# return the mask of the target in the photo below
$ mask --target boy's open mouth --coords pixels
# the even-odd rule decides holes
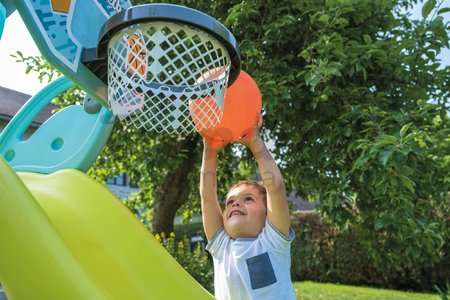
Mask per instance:
[[[244,213],[238,210],[233,210],[229,215],[229,217],[231,217],[235,215],[245,215]]]

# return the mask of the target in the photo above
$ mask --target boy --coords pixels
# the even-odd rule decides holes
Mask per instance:
[[[269,152],[259,134],[259,130],[255,127],[247,136],[239,141],[250,149],[257,162],[265,187],[253,181],[245,181],[239,182],[231,188],[227,195],[224,211],[220,207],[217,196],[216,164],[218,154],[224,145],[218,145],[216,141],[204,139],[204,146],[200,185],[200,191],[202,202],[202,213],[204,230],[208,241],[207,249],[213,257],[215,277],[214,282],[216,299],[280,299],[287,300],[296,298],[290,276],[290,247],[294,234],[290,226],[288,206],[285,191],[285,186],[280,170]]]

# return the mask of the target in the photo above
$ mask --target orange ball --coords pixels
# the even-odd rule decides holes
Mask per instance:
[[[217,125],[207,128],[203,128],[197,125],[195,121],[199,111],[190,111],[197,129],[203,137],[218,140],[225,144],[236,141],[257,126],[258,121],[262,108],[262,100],[260,91],[256,83],[248,73],[241,71],[236,81],[227,89],[224,102],[223,117]],[[202,113],[213,113],[209,110]]]
[[[202,98],[194,100],[189,102],[189,106],[191,117],[195,125],[196,130],[200,132],[206,128],[210,127],[215,124],[221,119],[223,114],[222,110],[218,104],[214,100],[209,97],[205,97],[207,98]]]
[[[142,77],[146,73],[147,69],[147,50],[145,46],[145,42],[142,35],[142,32],[136,30],[132,35],[128,37],[127,41],[128,45],[128,56],[127,60],[129,65],[128,72],[131,74],[136,74],[136,70]]]

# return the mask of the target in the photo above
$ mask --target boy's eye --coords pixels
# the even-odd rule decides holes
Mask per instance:
[[[246,197],[245,200],[248,201],[253,201],[253,198],[249,197]]]
[[[227,206],[231,205],[233,202],[233,200],[229,200],[227,203]]]

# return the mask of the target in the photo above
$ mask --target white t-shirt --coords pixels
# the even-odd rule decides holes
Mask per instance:
[[[291,261],[290,254],[291,243],[295,236],[291,227],[289,240],[280,232],[266,219],[266,223],[261,233],[255,238],[238,238],[234,240],[225,232],[224,228],[219,229],[205,248],[212,254],[214,265],[214,276],[215,298],[220,300],[257,299],[281,299],[285,300],[296,299],[295,292],[291,281],[290,270]]]

